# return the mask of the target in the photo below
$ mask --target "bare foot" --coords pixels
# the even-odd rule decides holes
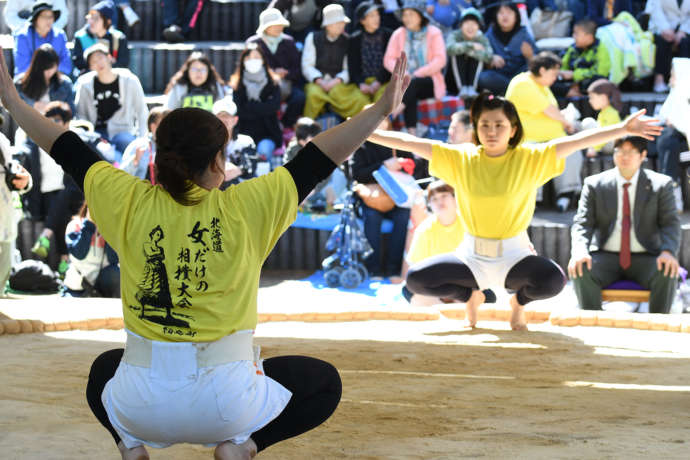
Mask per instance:
[[[139,446],[132,448],[126,448],[121,440],[117,445],[120,452],[123,460],[148,460],[149,456],[144,446]]]
[[[248,460],[254,458],[257,454],[257,447],[253,440],[250,438],[242,444],[235,444],[229,441],[218,444],[214,452],[214,460]]]
[[[517,296],[513,295],[510,299],[510,305],[512,310],[510,323],[512,330],[517,331],[527,331],[526,317],[524,311],[524,306],[519,304],[517,300]]]
[[[474,328],[476,327],[478,311],[479,306],[485,302],[485,297],[484,293],[480,290],[473,290],[471,296],[468,300],[466,304],[466,312],[468,324],[469,327]]]

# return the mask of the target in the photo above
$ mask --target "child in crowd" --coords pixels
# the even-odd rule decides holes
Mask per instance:
[[[347,179],[341,169],[336,168],[330,176],[319,183],[304,201],[304,205],[309,208],[320,211],[325,210],[329,211],[333,209],[334,204],[347,185]],[[295,129],[295,136],[290,142],[287,148],[284,160],[285,164],[289,161],[305,146],[317,135],[321,132],[321,125],[308,117],[302,117],[297,122]]]
[[[164,92],[167,96],[165,107],[171,110],[184,107],[196,107],[211,111],[215,101],[222,99],[226,95],[225,84],[208,57],[202,52],[196,51],[191,53],[179,70],[170,80]]]
[[[72,65],[70,55],[67,49],[67,39],[64,31],[53,26],[55,21],[60,18],[61,11],[56,9],[47,1],[38,0],[33,6],[29,17],[22,28],[15,34],[14,61],[14,74],[24,73],[28,68],[33,55],[37,48],[46,43],[52,45],[59,57],[59,71],[66,75],[70,75],[72,71]]]
[[[156,130],[161,121],[171,110],[161,106],[157,106],[150,111],[147,123],[149,131],[145,137],[138,138],[128,145],[124,153],[120,164],[120,168],[129,173],[142,179],[146,179],[155,185],[155,171],[154,164],[156,143],[155,145],[156,135],[155,137]]]
[[[238,122],[238,131],[249,136],[257,142],[257,153],[271,161],[275,149],[282,146],[282,132],[278,118],[278,113],[281,101],[280,88],[277,82],[279,78],[269,67],[261,50],[256,44],[248,44],[240,56],[237,68],[230,78],[230,85],[233,89],[233,100],[237,106]]]
[[[143,89],[138,78],[127,69],[112,68],[112,61],[107,47],[100,42],[84,51],[84,59],[91,71],[79,77],[75,86],[77,113],[79,118],[87,120],[92,123],[99,134],[115,148],[103,152],[105,159],[112,163],[119,162],[126,147],[137,137],[144,137],[147,133],[148,110]]]
[[[89,70],[83,56],[84,50],[97,43],[102,43],[108,48],[112,61],[113,67],[128,68],[130,58],[126,35],[112,26],[116,8],[110,0],[103,0],[90,8],[86,18],[87,23],[74,34],[74,46],[71,54],[74,67],[74,78]]]
[[[484,35],[481,30],[483,26],[483,18],[480,12],[474,8],[467,8],[462,13],[459,28],[448,34],[446,48],[450,63],[450,67],[446,72],[446,82],[449,94],[457,94],[461,97],[473,97],[477,95],[476,89],[479,75],[485,65],[489,65],[492,59],[493,51],[488,39]]]
[[[591,119],[587,119],[583,120],[582,125],[583,129],[588,129],[594,127],[604,127],[614,125],[621,122],[620,112],[623,110],[620,91],[617,86],[605,79],[600,79],[590,84],[587,90],[590,104],[593,109],[599,112],[596,120],[593,124]],[[590,147],[587,151],[586,156],[591,158],[596,156],[598,152],[610,155],[613,154],[613,142]]]
[[[255,35],[248,39],[246,43],[256,43],[261,49],[270,67],[279,78],[278,82],[281,93],[281,101],[286,103],[287,107],[281,120],[283,127],[292,129],[304,110],[305,96],[303,90],[303,79],[300,67],[300,55],[293,38],[283,32],[286,26],[291,25],[276,8],[270,8],[263,11],[260,16],[260,23]]]
[[[225,126],[228,132],[228,142],[226,145],[224,154],[225,162],[225,177],[222,189],[226,189],[229,185],[238,183],[249,178],[254,177],[257,163],[256,146],[254,140],[246,134],[240,134],[236,128],[238,122],[237,107],[231,96],[227,96],[214,104],[212,112],[218,117]]]
[[[120,273],[118,263],[118,257],[114,250],[109,246],[92,221],[87,204],[84,202],[78,214],[74,216],[67,226],[65,233],[69,254],[70,264],[65,276],[64,283],[65,289],[62,295],[70,297],[97,297],[120,298]]]
[[[307,82],[305,86],[306,102],[303,115],[314,119],[319,116],[328,103],[332,111],[344,118],[350,117],[360,112],[368,102],[368,98],[360,92],[356,85],[350,83],[347,58],[348,46],[348,37],[345,31],[345,25],[351,21],[345,14],[342,6],[338,4],[330,4],[323,9],[322,30],[310,33],[305,40],[301,63],[303,74]]]
[[[608,78],[611,65],[610,56],[608,50],[596,37],[597,24],[592,20],[584,19],[575,24],[573,28],[573,37],[576,43],[568,49],[563,57],[560,77],[568,82],[566,97],[578,97],[586,93],[589,85],[594,81],[601,78]],[[562,96],[562,91],[556,95]]]
[[[360,91],[373,102],[377,101],[383,94],[386,84],[390,78],[390,72],[383,66],[383,59],[392,30],[381,26],[380,6],[371,1],[364,1],[357,6],[355,13],[361,29],[354,32],[350,38],[348,56],[348,68],[351,80],[354,84],[358,85]]]
[[[3,217],[0,221],[0,298],[4,296],[5,286],[9,277],[12,264],[12,255],[14,251],[14,245],[17,235],[17,222],[12,195],[13,190],[23,194],[31,189],[32,183],[30,174],[11,158],[11,146],[9,140],[0,132],[0,213]],[[8,179],[8,175],[15,175],[14,179]],[[3,120],[0,116],[0,125]]]

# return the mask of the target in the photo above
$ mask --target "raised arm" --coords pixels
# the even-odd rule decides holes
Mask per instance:
[[[363,111],[346,121],[332,128],[317,135],[312,141],[317,147],[337,165],[342,163],[365,141],[383,120],[387,116],[401,103],[403,94],[410,82],[410,77],[405,75],[407,59],[403,52],[402,55],[398,58],[389,83],[382,97],[371,107]]]
[[[430,161],[432,156],[432,147],[436,144],[443,144],[439,141],[421,138],[405,133],[394,131],[375,130],[369,137],[368,141],[393,149],[403,150],[408,151]]]
[[[39,112],[24,102],[19,95],[10,77],[3,53],[2,47],[0,47],[0,100],[4,106],[10,113],[12,117],[17,123],[36,144],[48,153],[59,136],[63,134],[66,130],[57,124],[46,118]]]
[[[643,120],[639,119],[647,112],[643,109],[629,116],[625,121],[611,126],[586,130],[573,135],[557,139],[553,142],[556,146],[556,154],[558,158],[564,158],[577,151],[605,143],[627,135],[642,137],[648,140],[654,140],[654,137],[660,135],[663,127],[655,125],[660,121],[656,119],[649,119]]]

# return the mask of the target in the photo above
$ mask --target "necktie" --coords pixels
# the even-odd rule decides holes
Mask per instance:
[[[623,184],[623,212],[622,221],[621,242],[621,246],[619,256],[619,260],[620,266],[624,269],[629,268],[631,264],[630,241],[631,218],[630,211],[630,204],[628,192],[628,187],[632,184],[628,183]]]
[[[610,20],[613,18],[614,14],[614,0],[607,0],[606,3],[606,9],[605,14],[606,12],[606,18]]]

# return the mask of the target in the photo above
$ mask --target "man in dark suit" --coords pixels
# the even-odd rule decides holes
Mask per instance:
[[[581,309],[601,310],[601,289],[618,280],[629,279],[650,290],[649,311],[653,313],[668,313],[674,297],[679,264],[676,258],[680,242],[680,223],[673,196],[673,183],[670,177],[640,167],[647,156],[646,140],[638,137],[625,137],[616,141],[613,159],[616,167],[586,179],[572,229],[572,252],[568,268]]]

